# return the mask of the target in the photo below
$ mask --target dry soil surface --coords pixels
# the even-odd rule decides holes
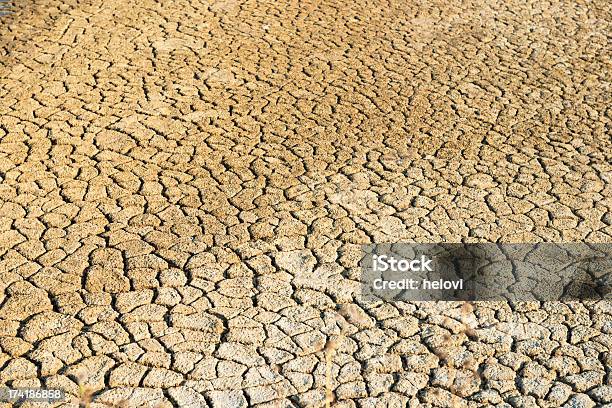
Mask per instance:
[[[0,385],[63,388],[75,397],[65,408],[92,399],[91,407],[314,407],[329,404],[336,407],[560,407],[601,407],[612,402],[612,302],[534,303],[367,303],[359,299],[359,244],[404,241],[429,242],[611,241],[611,2],[606,0],[258,1],[218,0],[17,0],[11,14],[0,15]]]

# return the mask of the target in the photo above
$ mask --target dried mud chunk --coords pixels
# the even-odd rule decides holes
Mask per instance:
[[[102,356],[97,356],[87,357],[77,364],[72,366],[66,371],[66,375],[75,379],[82,387],[94,390],[100,390],[105,388],[105,375],[116,363],[109,357],[101,355]]]
[[[125,153],[132,148],[136,146],[136,144],[132,138],[128,134],[122,133],[116,131],[108,130],[104,130],[96,135],[95,140],[98,146],[102,149]]]
[[[8,295],[5,301],[0,308],[0,318],[19,320],[24,320],[28,317],[44,311],[53,309],[50,301],[45,291],[34,286],[28,282],[21,281],[11,284],[6,291]]]
[[[208,407],[206,400],[203,395],[193,389],[188,387],[182,386],[168,389],[168,394],[178,405],[183,407],[204,408]],[[234,406],[240,406],[238,405],[231,405]]]
[[[228,407],[245,408],[248,406],[247,401],[245,397],[242,392],[237,390],[233,391],[211,391],[206,393],[206,395],[210,400],[212,404],[212,408],[224,408]]]
[[[109,380],[109,384],[111,387],[128,386],[137,387],[144,375],[147,370],[147,367],[134,363],[125,363],[117,367],[112,370]]]
[[[5,383],[9,381],[13,381],[23,379],[37,378],[37,368],[35,364],[23,357],[19,357],[8,362],[8,363],[0,372],[0,382]]]
[[[179,385],[183,380],[182,375],[173,371],[167,369],[161,368],[152,368],[148,373],[144,379],[142,384],[146,387],[155,388],[164,388],[173,387]]]
[[[276,262],[278,266],[292,275],[298,277],[305,275],[311,274],[317,261],[310,251],[306,250],[296,250],[294,251],[279,252],[275,257]]]
[[[170,322],[173,327],[181,328],[212,333],[221,333],[224,327],[223,323],[219,318],[204,312],[187,315],[181,314],[170,314]]]
[[[355,325],[359,328],[368,328],[374,326],[374,322],[372,318],[361,308],[357,305],[353,304],[346,304],[341,306],[338,312],[342,316],[351,324]]]
[[[93,266],[87,270],[85,280],[85,289],[91,292],[102,292],[113,293],[126,292],[130,290],[130,282],[128,278],[123,275],[123,271],[122,269],[99,266]]]
[[[65,273],[58,269],[53,267],[46,267],[38,271],[35,275],[31,277],[31,282],[35,283],[37,286],[45,290],[50,294],[55,296],[63,294],[78,292],[81,288],[81,279],[80,275],[71,273]]]
[[[232,343],[226,342],[221,344],[215,354],[217,358],[233,361],[252,367],[262,365],[266,362],[263,357],[259,356],[255,348],[238,343]]]
[[[83,323],[73,317],[54,312],[43,312],[33,317],[26,322],[21,332],[21,334],[26,341],[33,343],[45,338],[52,337],[64,333],[72,331],[78,331],[83,327]]]

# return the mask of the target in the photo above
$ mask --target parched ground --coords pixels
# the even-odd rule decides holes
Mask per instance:
[[[121,407],[314,407],[329,404],[335,407],[560,407],[601,407],[612,402],[612,302],[536,303],[366,303],[359,299],[359,244],[390,242],[612,242],[611,53],[612,4],[607,0],[396,0],[307,1],[173,0],[17,0],[12,14],[0,16],[0,385],[63,388],[75,398],[62,406]]]

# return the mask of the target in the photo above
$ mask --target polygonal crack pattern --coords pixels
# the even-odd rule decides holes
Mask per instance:
[[[300,407],[457,406],[602,406],[611,402],[612,305],[609,301],[560,303],[366,303],[359,300],[359,244],[389,242],[611,242],[611,165],[609,68],[611,3],[606,0],[541,2],[526,0],[291,2],[222,0],[38,0],[18,3],[0,21],[0,385],[65,389],[73,400],[58,406],[76,407],[79,400],[93,407]]]

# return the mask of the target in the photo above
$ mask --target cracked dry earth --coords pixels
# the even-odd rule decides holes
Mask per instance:
[[[611,301],[509,303],[367,303],[359,300],[359,244],[390,242],[611,242],[610,37],[612,4],[605,0],[328,1],[140,0],[18,0],[0,22],[0,385],[65,389],[72,399],[57,406],[188,407],[353,407],[601,407],[612,402],[612,305]]]

